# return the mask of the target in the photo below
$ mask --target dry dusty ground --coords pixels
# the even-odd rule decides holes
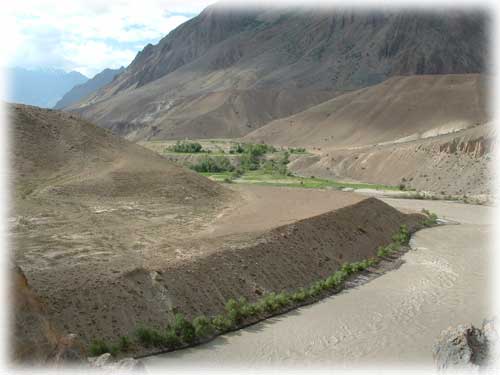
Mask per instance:
[[[494,125],[490,123],[442,135],[437,135],[423,139],[409,140],[402,142],[388,142],[384,144],[358,147],[323,149],[313,156],[305,156],[290,162],[289,169],[295,173],[306,177],[312,175],[324,178],[346,179],[365,182],[392,185],[402,184],[406,189],[415,189],[419,191],[428,191],[438,194],[474,197],[483,201],[493,194],[493,180],[494,148],[496,133]]]
[[[124,200],[67,201],[54,203],[27,200],[18,206],[12,220],[12,238],[15,262],[23,269],[32,288],[47,306],[50,318],[62,332],[76,333],[86,342],[97,337],[116,338],[118,334],[129,334],[133,327],[143,323],[157,326],[164,323],[175,307],[191,317],[201,313],[214,314],[221,311],[226,299],[243,295],[251,299],[264,292],[305,285],[332,272],[342,262],[365,257],[374,252],[377,246],[390,241],[390,236],[406,218],[360,196],[351,193],[252,186],[236,186],[240,198],[217,209],[201,209],[186,205],[167,205],[145,200],[132,202]],[[291,228],[281,226],[274,234],[271,229],[360,202],[367,205],[354,211],[361,217],[352,217],[353,212],[347,212],[345,218],[324,217],[315,223],[298,224],[298,235],[284,240]],[[374,228],[378,212],[387,216]],[[361,230],[369,233],[366,237]]]
[[[25,106],[13,106],[10,111],[14,142],[12,152],[14,205],[10,211],[12,258],[25,274],[28,284],[43,306],[54,330],[63,334],[76,333],[85,345],[97,338],[115,341],[122,335],[129,335],[138,325],[163,328],[176,312],[183,312],[189,319],[201,314],[212,315],[222,312],[226,299],[243,296],[252,301],[267,292],[297,289],[333,273],[342,263],[360,260],[374,255],[378,246],[387,244],[402,223],[414,226],[422,215],[406,215],[373,198],[364,198],[352,193],[250,186],[240,186],[229,189],[191,171],[178,167],[153,152],[113,136],[108,132],[64,113]]]

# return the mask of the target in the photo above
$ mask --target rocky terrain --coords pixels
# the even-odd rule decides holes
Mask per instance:
[[[486,58],[486,23],[483,15],[455,11],[437,15],[412,12],[381,12],[357,13],[345,10],[299,8],[234,8],[218,3],[207,8],[198,16],[178,27],[155,45],[147,45],[118,78],[100,91],[70,108],[100,125],[132,140],[231,137],[242,136],[275,119],[293,114],[347,91],[379,83],[391,76],[414,74],[480,73],[484,71]]]
[[[153,152],[113,136],[109,132],[65,113],[25,106],[11,106],[10,111],[14,144],[12,151],[15,197],[11,220],[11,235],[14,248],[13,259],[23,272],[34,294],[45,307],[44,315],[57,332],[75,334],[85,346],[95,339],[116,340],[122,335],[129,335],[141,324],[159,328],[180,311],[190,318],[202,314],[215,314],[223,310],[226,299],[243,296],[253,300],[264,293],[306,286],[338,269],[345,262],[360,260],[376,253],[378,246],[387,244],[403,222],[412,229],[423,216],[404,214],[379,201],[348,193],[262,187],[236,187],[228,189],[197,174],[173,165]]]
[[[346,148],[353,149],[363,146],[382,145],[389,143],[400,143],[430,138],[435,136],[454,132],[483,124],[489,120],[487,96],[488,92],[487,77],[474,74],[466,75],[418,75],[393,77],[379,84],[342,95],[289,117],[276,120],[244,137],[251,141],[262,141],[278,145],[299,146],[318,150]]]
[[[316,155],[296,159],[289,166],[290,170],[299,175],[351,180],[392,185],[400,185],[405,189],[428,191],[441,195],[474,196],[483,201],[492,193],[493,174],[492,170],[495,130],[489,120],[486,78],[479,75],[436,75],[424,76],[394,77],[380,84],[337,97],[293,116],[275,121],[247,135],[244,139],[254,142],[265,141],[280,146],[305,147]]]
[[[493,165],[494,148],[496,133],[493,124],[485,124],[476,127],[422,140],[374,146],[368,146],[349,149],[341,149],[326,150],[313,156],[304,157],[294,160],[288,168],[299,175],[353,180],[391,185],[400,185],[402,189],[431,192],[442,197],[451,196],[473,197],[482,202],[487,201],[494,194],[493,186],[494,176]]]
[[[499,350],[498,346],[499,342],[499,335],[496,326],[495,320],[485,320],[480,329],[471,324],[454,327],[450,327],[442,332],[436,342],[433,349],[433,354],[436,365],[438,369],[451,371],[462,370],[483,370],[488,368],[493,369],[495,365],[495,359],[498,359]]]

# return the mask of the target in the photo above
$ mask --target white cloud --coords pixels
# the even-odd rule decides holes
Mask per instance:
[[[92,75],[107,67],[114,68],[129,64],[138,51],[147,43],[155,43],[173,29],[199,12],[214,0],[86,0],[73,1],[51,0],[22,0],[3,5],[2,14],[0,18],[5,40],[0,47],[3,58],[2,65],[13,65],[27,67],[49,67],[76,70],[88,75]]]

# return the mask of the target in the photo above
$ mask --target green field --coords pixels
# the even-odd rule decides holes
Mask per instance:
[[[257,171],[246,171],[241,177],[233,179],[231,177],[231,172],[211,173],[199,173],[215,181],[223,182],[227,182],[262,185],[271,186],[281,186],[288,187],[309,188],[324,189],[328,188],[333,189],[351,188],[356,189],[364,189],[362,188],[381,190],[389,190],[396,191],[400,190],[398,186],[393,186],[378,184],[361,183],[341,182],[333,180],[317,178],[292,176],[283,176],[267,174],[259,170]]]

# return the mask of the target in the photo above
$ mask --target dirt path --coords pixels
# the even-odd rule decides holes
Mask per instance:
[[[432,366],[431,347],[439,332],[451,325],[470,322],[478,324],[489,314],[488,270],[489,266],[488,239],[492,233],[491,218],[492,208],[436,201],[384,199],[397,208],[412,209],[427,208],[448,219],[458,221],[460,225],[449,225],[420,231],[411,240],[413,250],[403,256],[404,264],[398,269],[390,272],[366,284],[315,304],[237,332],[222,336],[203,346],[145,359],[146,366],[153,368],[157,366],[213,366],[233,364],[248,367],[283,365],[305,366],[309,364],[347,366],[378,363]]]

